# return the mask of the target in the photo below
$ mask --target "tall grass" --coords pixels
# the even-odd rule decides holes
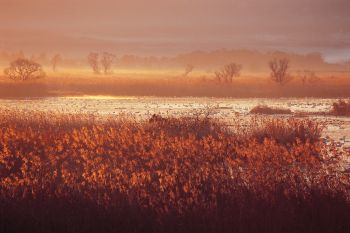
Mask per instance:
[[[262,142],[266,139],[270,139],[275,141],[286,146],[293,146],[297,141],[301,141],[303,143],[315,143],[319,142],[323,131],[325,127],[323,124],[317,122],[310,119],[302,120],[293,117],[287,118],[254,117],[248,121],[248,126],[244,130],[236,124],[236,128],[241,132],[244,132],[242,136],[248,137],[249,141],[253,139]]]
[[[0,115],[0,232],[7,232],[350,232],[349,176],[327,162],[343,154],[334,147],[327,147],[318,141],[318,127],[308,119],[300,120],[292,119],[258,121],[259,133],[250,128],[241,129],[239,124],[229,127],[219,121],[204,117],[165,118],[156,115],[146,121],[137,121],[123,118],[97,119],[92,116],[31,113],[2,111]]]

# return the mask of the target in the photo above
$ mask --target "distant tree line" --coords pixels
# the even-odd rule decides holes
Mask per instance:
[[[6,77],[12,80],[22,81],[38,79],[45,77],[46,75],[43,69],[42,65],[32,59],[25,58],[23,52],[20,57],[10,63],[9,67],[4,69],[4,73]],[[290,63],[288,59],[284,58],[275,58],[270,60],[268,64],[270,71],[270,77],[272,81],[281,86],[283,86],[292,80],[293,76],[290,73]],[[87,61],[94,74],[111,74],[116,57],[114,54],[107,52],[100,53],[90,52],[87,57]],[[242,65],[232,62],[225,65],[220,69],[214,72],[214,79],[219,83],[224,83],[229,84],[233,82],[233,80],[241,75]],[[300,80],[302,85],[304,86],[308,84],[313,85],[320,81],[320,79],[313,71],[306,70],[297,72],[297,76]],[[52,71],[56,73],[58,64],[63,60],[60,54],[55,54],[50,61],[52,67]],[[194,67],[192,64],[187,64],[182,77],[187,77],[193,71]]]
[[[105,75],[110,74],[112,70],[112,66],[114,62],[116,57],[114,54],[106,52],[104,52],[101,54],[95,52],[91,52],[87,57],[87,60],[89,65],[92,69],[95,74],[102,74],[101,69]]]

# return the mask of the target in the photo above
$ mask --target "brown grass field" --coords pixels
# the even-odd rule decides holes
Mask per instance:
[[[182,97],[190,96],[203,97],[236,97],[240,98],[257,97],[265,97],[269,98],[284,97],[299,97],[342,98],[350,96],[350,81],[349,77],[346,73],[342,76],[323,75],[317,80],[312,83],[306,83],[303,85],[301,80],[296,76],[288,83],[282,86],[271,81],[268,74],[257,74],[247,75],[234,79],[232,83],[220,83],[215,80],[212,74],[201,72],[196,73],[188,77],[183,77],[177,72],[172,71],[168,73],[164,71],[164,73],[145,72],[135,73],[122,73],[108,76],[98,75],[92,75],[88,73],[76,74],[50,74],[45,78],[41,80],[21,82],[15,82],[8,80],[4,77],[0,78],[0,98],[7,98],[39,97],[77,95],[91,95],[142,96],[164,96],[171,97],[175,96]]]
[[[283,119],[255,118],[246,126],[242,126],[238,117],[230,127],[205,115],[177,118],[154,116],[143,122],[123,117],[103,119],[99,117],[87,115],[66,115],[55,113],[18,112],[1,110],[0,121],[0,232],[167,232],[350,232],[350,174],[339,167],[338,160],[343,156],[350,156],[333,145],[325,145],[319,140],[323,127],[306,118],[301,120],[290,118]]]

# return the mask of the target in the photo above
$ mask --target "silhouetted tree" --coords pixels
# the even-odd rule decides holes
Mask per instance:
[[[312,85],[314,85],[320,81],[320,77],[319,77],[313,72],[311,72],[309,77],[308,79],[308,83]]]
[[[300,74],[300,78],[302,82],[302,85],[306,85],[308,83],[312,85],[313,85],[319,81],[321,79],[314,73],[316,72],[306,70],[304,71]]]
[[[53,56],[51,60],[51,63],[53,72],[56,72],[57,71],[57,67],[58,63],[62,61],[62,59],[60,55],[61,54],[57,54]]]
[[[284,85],[285,84],[292,79],[288,72],[289,66],[289,60],[284,58],[282,59],[274,59],[269,62],[269,66],[271,71],[270,76],[272,80],[280,85]]]
[[[42,68],[40,64],[30,60],[24,58],[20,58],[10,63],[10,67],[6,68],[4,71],[5,76],[9,78],[9,79],[23,81],[29,80],[38,79],[45,77],[45,73]]]
[[[99,54],[94,52],[92,52],[88,55],[87,59],[90,66],[92,68],[94,73],[96,74],[100,74],[99,59]]]
[[[215,78],[220,82],[232,82],[234,77],[238,77],[240,76],[240,72],[242,68],[243,67],[239,64],[233,63],[233,62],[224,66],[220,71],[216,71],[215,74]]]
[[[116,57],[115,55],[107,52],[104,52],[102,55],[101,62],[104,72],[104,74],[107,74],[111,72],[112,65]]]

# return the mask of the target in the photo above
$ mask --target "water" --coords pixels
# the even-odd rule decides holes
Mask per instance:
[[[72,113],[79,112],[87,113],[110,114],[117,114],[122,112],[126,112],[141,116],[146,114],[161,113],[167,113],[173,115],[190,112],[196,109],[205,109],[209,107],[217,109],[217,115],[227,117],[236,112],[246,114],[256,105],[266,105],[274,107],[286,108],[290,109],[294,112],[325,112],[330,110],[331,105],[336,99],[291,99],[287,98],[277,99],[270,99],[254,98],[244,99],[222,98],[194,98],[144,97],[123,97],[101,96],[83,96],[81,97],[56,97],[29,99],[11,100],[0,99],[0,104],[3,108],[27,110],[48,111],[56,111]]]
[[[285,98],[277,99],[255,98],[238,99],[230,98],[197,98],[193,97],[185,98],[154,97],[106,96],[83,96],[79,97],[57,97],[26,99],[0,99],[0,107],[4,109],[44,111],[57,111],[63,113],[84,113],[108,115],[131,114],[137,118],[145,119],[149,117],[153,114],[159,114],[173,116],[179,116],[198,113],[198,111],[206,111],[210,109],[212,116],[228,121],[233,118],[238,113],[242,116],[248,116],[249,111],[254,107],[258,105],[267,105],[273,107],[286,108],[290,109],[293,113],[304,112],[310,113],[323,112],[328,112],[331,108],[336,99],[304,98]],[[321,115],[316,116],[312,115],[311,117],[317,121],[326,125],[327,127],[324,132],[324,137],[328,137],[335,141],[340,142],[346,147],[350,146],[350,118]],[[277,115],[276,117],[282,117]]]

